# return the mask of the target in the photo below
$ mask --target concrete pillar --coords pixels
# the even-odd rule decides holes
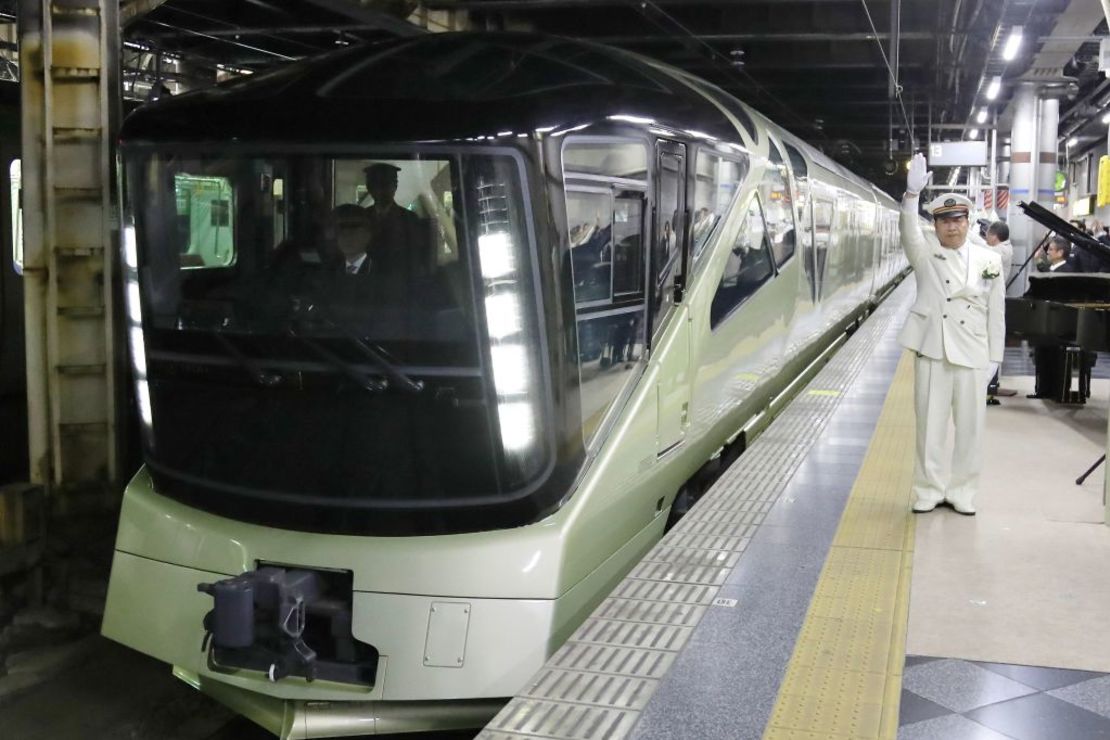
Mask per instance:
[[[1016,89],[1013,104],[1013,119],[1011,135],[1009,179],[1010,185],[1010,203],[1007,219],[1014,248],[1014,264],[1021,265],[1043,234],[1043,228],[1025,216],[1017,206],[1020,201],[1036,200],[1036,170],[1034,163],[1037,159],[1038,146],[1037,127],[1038,123],[1036,86],[1031,83],[1021,83]],[[1014,281],[1009,291],[1009,295],[1020,295],[1026,291],[1028,269]]]
[[[1057,143],[1059,123],[1059,98],[1042,94],[1039,103],[1038,142],[1038,166],[1036,179],[1037,189],[1036,201],[1051,212],[1055,204],[1055,180],[1058,169],[1057,156],[1058,147]]]

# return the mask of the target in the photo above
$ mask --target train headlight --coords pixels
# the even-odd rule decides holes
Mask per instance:
[[[127,223],[122,230],[122,246],[124,266],[125,300],[128,323],[128,340],[136,389],[136,397],[139,410],[143,434],[148,446],[153,446],[153,417],[147,373],[147,361],[142,323],[141,293],[138,278],[138,259],[136,235],[133,223]]]
[[[485,323],[489,342],[489,354],[497,405],[497,419],[502,449],[507,459],[518,465],[524,465],[536,448],[538,411],[535,406],[536,367],[531,358],[535,338],[527,325],[523,309],[523,287],[526,283],[520,271],[519,246],[513,239],[511,208],[507,186],[495,179],[478,182],[478,199],[480,223],[477,252],[484,288]]]

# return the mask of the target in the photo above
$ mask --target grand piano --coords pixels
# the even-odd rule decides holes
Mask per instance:
[[[1110,273],[1046,273],[1030,273],[1030,287],[1023,297],[1005,299],[1007,335],[1026,340],[1035,349],[1036,395],[1063,403],[1083,403],[1090,394],[1090,373],[1097,351],[1110,351]],[[1022,203],[1018,205],[1026,215],[1049,229],[1042,246],[1053,233],[1069,240],[1075,249],[1085,250],[1092,260],[1110,263],[1110,247],[1091,237],[1036,203]],[[1072,390],[1072,374],[1078,370],[1078,389]]]

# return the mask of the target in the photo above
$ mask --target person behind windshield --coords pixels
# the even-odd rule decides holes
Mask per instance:
[[[332,211],[332,220],[339,256],[330,266],[333,272],[342,272],[349,275],[364,275],[370,272],[373,262],[367,253],[372,243],[372,228],[369,215],[365,209],[353,204],[341,204]]]
[[[374,202],[366,209],[371,227],[372,258],[382,271],[391,274],[409,276],[428,273],[431,266],[431,252],[428,226],[425,220],[396,202],[399,167],[385,163],[374,163],[364,169],[367,191]]]

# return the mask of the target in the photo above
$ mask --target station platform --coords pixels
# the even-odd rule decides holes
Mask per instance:
[[[1110,584],[1104,576],[1110,557],[1110,529],[1103,524],[1102,470],[1077,487],[1074,480],[1104,452],[1110,382],[1095,375],[1092,397],[1084,407],[1065,407],[1024,396],[1032,390],[1032,370],[1020,348],[1007,351],[1002,385],[1020,391],[987,411],[986,463],[974,518],[943,509],[917,516],[909,512],[914,440],[912,360],[895,339],[915,289],[910,277],[878,308],[681,522],[656,545],[533,679],[478,736],[486,740],[533,738],[791,738],[797,740],[823,738],[1110,738]]]

